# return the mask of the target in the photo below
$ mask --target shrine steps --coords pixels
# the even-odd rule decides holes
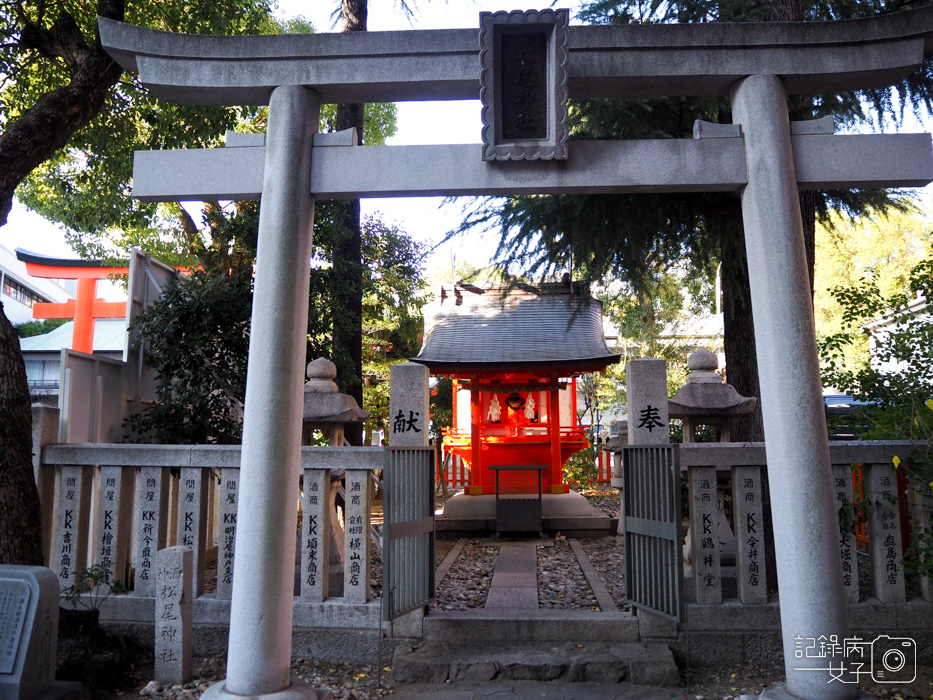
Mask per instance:
[[[432,612],[424,618],[422,625],[423,638],[426,643],[440,643],[455,639],[462,644],[482,646],[493,640],[502,643],[549,643],[573,640],[578,643],[626,643],[639,641],[639,619],[629,612],[594,612],[574,610],[496,610],[478,609],[462,612],[454,611]]]
[[[393,678],[398,683],[444,683],[453,691],[459,684],[526,681],[561,683],[599,683],[613,686],[622,682],[668,688],[678,686],[680,675],[671,652],[666,645],[658,643],[586,642],[514,643],[496,638],[495,643],[472,644],[440,642],[425,642],[419,646],[401,645],[397,648],[392,665]]]

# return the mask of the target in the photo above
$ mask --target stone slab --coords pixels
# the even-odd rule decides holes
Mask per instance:
[[[583,643],[565,641],[561,643],[468,645],[440,643],[426,643],[415,649],[396,654],[392,663],[393,676],[397,683],[430,682],[460,682],[472,680],[490,681],[494,680],[569,682],[605,682],[616,683],[624,679],[640,683],[669,688],[679,684],[680,676],[670,650],[663,644],[611,643]]]
[[[492,577],[491,586],[494,588],[537,588],[537,583],[536,576],[521,572],[512,572],[496,571]]]
[[[736,577],[739,596],[743,603],[749,605],[758,605],[767,603],[765,541],[764,537],[761,468],[753,466],[735,466],[733,470],[732,480],[733,498],[733,517],[736,527]],[[720,534],[728,527],[728,522],[720,522]]]
[[[574,553],[588,583],[596,599],[601,611],[610,612],[617,612],[618,609],[612,597],[598,572],[596,571],[582,546],[576,538],[571,538],[569,542]],[[619,570],[618,575],[623,576],[624,572]]]
[[[240,468],[241,447],[237,445],[209,445],[187,446],[165,445],[95,444],[58,444],[45,447],[42,454],[42,465],[165,467]],[[382,469],[383,451],[380,447],[325,447],[303,447],[301,451],[301,469],[345,469],[350,463],[360,469],[376,470]]]
[[[83,570],[87,565],[87,533],[91,501],[91,486],[93,479],[90,467],[84,466],[62,466],[54,515],[55,519],[51,553],[51,567],[56,572],[63,588],[73,584],[75,572]]]
[[[424,365],[409,362],[391,366],[391,378],[388,443],[392,446],[424,446],[428,444],[429,394],[429,384],[430,374],[428,368]],[[357,149],[330,149],[343,151]]]
[[[221,476],[219,488],[220,496],[220,527],[218,535],[218,554],[216,592],[219,598],[231,599],[233,589],[234,550],[236,534],[239,487],[239,469],[226,468],[221,470]]]
[[[538,609],[537,587],[525,587],[491,587],[488,592],[484,608],[489,610],[500,609]]]
[[[516,554],[514,558],[506,557],[505,554],[512,555],[511,551],[504,552],[500,550],[495,571],[503,573],[518,574],[533,577],[536,575],[536,558],[531,558],[526,555]]]
[[[834,496],[841,512],[845,517],[840,518],[841,526],[844,522],[849,526],[841,530],[839,545],[843,576],[844,595],[847,604],[857,604],[859,597],[859,588],[858,561],[854,529],[855,519],[852,480],[852,467],[847,464],[832,464]]]
[[[329,595],[330,537],[330,506],[328,494],[330,487],[330,473],[318,470],[305,470],[303,478],[301,540],[300,539],[301,557],[300,591],[302,599],[319,603],[324,601]]]
[[[361,470],[347,470],[345,484],[345,527],[346,557],[344,569],[344,598],[347,603],[364,604],[371,598],[370,567],[370,551],[372,544],[370,533],[370,503],[369,472]],[[325,538],[330,534],[324,531]]]
[[[669,431],[666,361],[655,358],[640,358],[629,362],[626,366],[628,412],[631,417],[628,434],[630,445],[666,444],[670,442]],[[707,142],[719,142],[725,139],[714,139]]]
[[[193,553],[186,545],[160,550],[156,556],[155,589],[155,679],[164,685],[180,685],[188,682],[192,676],[192,594],[190,580],[193,574]]]
[[[362,197],[495,195],[534,193],[562,194],[679,191],[739,191],[746,181],[741,138],[577,142],[571,146],[569,159],[560,166],[517,162],[491,167],[481,160],[482,147],[471,145],[399,146],[369,146],[354,148],[315,148],[310,188],[318,198],[358,198]],[[793,137],[800,188],[833,188],[925,185],[933,178],[933,165],[923,157],[931,142],[925,134],[869,135],[802,135]],[[143,201],[225,198],[258,199],[261,194],[264,148],[216,149],[136,152],[133,195]]]
[[[0,565],[0,700],[25,700],[54,690],[54,681],[60,586],[55,573],[46,567]]]
[[[141,467],[136,482],[135,515],[136,523],[134,549],[134,562],[136,570],[134,596],[154,597],[155,593],[154,565],[156,553],[165,546],[168,522],[168,493],[171,474],[168,470],[161,467]]]
[[[543,642],[559,642],[571,639],[581,643],[592,642],[638,642],[638,619],[629,613],[602,613],[536,609],[532,610],[480,610],[468,612],[453,612],[433,613],[425,618],[423,628],[425,641],[444,641],[455,639],[464,644],[482,644],[494,639],[502,643]]]
[[[459,556],[468,540],[465,538],[461,538],[456,541],[451,549],[437,568],[435,572],[435,585],[438,585],[445,577],[453,564]]]
[[[868,502],[868,523],[869,547],[874,595],[883,603],[902,603],[906,601],[905,583],[901,549],[901,530],[899,513],[897,505],[897,479],[894,465],[890,463],[869,465],[865,471],[865,497]]]
[[[597,518],[605,517],[603,513],[591,505],[586,498],[574,491],[562,494],[542,494],[542,518]],[[478,518],[495,519],[495,495],[470,495],[461,492],[453,496],[444,504],[443,518]]]
[[[602,683],[573,683],[572,696],[568,696],[568,688],[562,683],[535,681],[494,681],[481,683],[457,683],[454,688],[449,684],[415,684],[398,689],[392,695],[397,700],[486,700],[491,697],[515,700],[565,700],[569,697],[579,700],[655,700],[660,697],[676,700],[685,700],[689,697],[682,691],[675,689],[665,689],[629,683],[610,684]]]

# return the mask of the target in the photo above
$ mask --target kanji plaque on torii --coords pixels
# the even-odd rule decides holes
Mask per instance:
[[[857,686],[830,681],[829,668],[795,668],[794,638],[847,637],[848,630],[838,548],[838,528],[797,189],[920,186],[933,181],[933,152],[929,135],[833,135],[831,124],[788,121],[787,95],[855,90],[890,85],[916,70],[933,50],[933,6],[845,22],[587,26],[566,28],[568,98],[716,95],[730,97],[734,125],[721,129],[697,127],[695,139],[567,142],[567,160],[485,161],[482,144],[391,147],[328,145],[317,136],[321,103],[477,99],[482,85],[478,29],[251,37],[206,37],[171,34],[100,20],[102,44],[125,69],[137,72],[155,97],[185,104],[270,104],[265,144],[223,149],[137,153],[133,194],[148,200],[262,198],[241,469],[241,500],[252,505],[238,525],[227,678],[204,697],[271,696],[288,688],[295,534],[292,491],[298,478],[309,261],[314,198],[688,191],[733,191],[741,194],[771,486],[773,519],[783,532],[776,545],[787,694],[810,700],[855,698]],[[840,661],[827,655],[824,667]]]

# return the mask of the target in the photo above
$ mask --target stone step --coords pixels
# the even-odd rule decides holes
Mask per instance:
[[[485,683],[493,681],[533,681],[575,683],[602,683],[615,684],[623,682],[670,688],[680,684],[680,676],[670,649],[661,643],[580,643],[566,642],[547,644],[486,644],[470,646],[454,645],[442,642],[426,642],[419,646],[400,645],[396,650],[392,665],[393,677],[397,683]]]
[[[639,641],[639,619],[628,612],[594,612],[571,610],[553,610],[547,609],[511,611],[507,610],[476,610],[465,612],[432,612],[423,619],[424,642],[443,642],[454,640],[463,645],[483,645],[494,639],[498,643],[536,643],[559,642],[571,639],[578,643],[615,642],[629,643]]]
[[[495,700],[688,700],[694,697],[677,688],[663,688],[623,682],[614,684],[598,683],[576,683],[570,684],[555,682],[525,681],[493,681],[485,683],[433,683],[396,686],[392,694],[393,700]]]

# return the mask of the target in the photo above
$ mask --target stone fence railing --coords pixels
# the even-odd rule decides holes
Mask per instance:
[[[762,471],[766,462],[763,443],[704,443],[680,445],[680,468],[687,473],[689,500],[689,535],[687,539],[687,560],[693,566],[687,589],[688,599],[699,605],[722,605],[727,598],[749,606],[767,604],[765,541],[763,533]],[[892,459],[895,455],[906,461],[913,444],[909,442],[872,442],[831,442],[830,449],[835,493],[839,509],[842,532],[839,543],[847,602],[859,603],[860,568],[867,567],[871,590],[866,592],[863,574],[862,597],[882,603],[904,603],[907,597],[902,551],[912,522],[922,519],[929,528],[933,505],[928,498],[924,500],[898,486],[898,475]],[[864,516],[867,533],[867,555],[858,556],[855,534],[856,504]],[[930,578],[919,579],[919,596],[931,602]],[[731,530],[722,505],[731,500]],[[853,484],[853,475],[862,482]]]
[[[52,524],[44,534],[48,566],[57,573],[63,588],[73,583],[75,572],[93,564],[107,565],[116,579],[129,586],[129,594],[107,601],[117,619],[152,621],[154,595],[154,557],[159,548],[181,544],[193,548],[192,594],[197,612],[200,603],[216,610],[217,621],[223,621],[231,598],[240,473],[240,447],[107,444],[48,444],[41,449],[37,476],[45,521]],[[308,447],[302,449],[301,484],[295,487],[297,529],[295,622],[297,626],[379,628],[379,601],[372,598],[370,549],[371,473],[384,467],[382,447]],[[217,560],[216,591],[205,595],[205,564]],[[344,488],[343,527],[333,521],[335,495],[340,485]],[[343,591],[331,589],[331,566],[343,566]],[[331,476],[342,475],[342,485]]]

